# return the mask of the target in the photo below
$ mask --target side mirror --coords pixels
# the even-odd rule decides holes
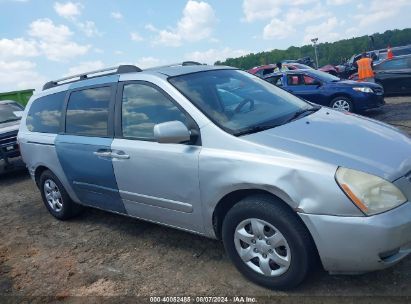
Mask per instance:
[[[13,113],[16,117],[21,118],[23,117],[24,111],[14,111]]]
[[[154,127],[154,137],[158,143],[174,143],[176,144],[190,141],[190,132],[186,126],[182,122],[178,121],[163,122],[165,123],[156,124]]]

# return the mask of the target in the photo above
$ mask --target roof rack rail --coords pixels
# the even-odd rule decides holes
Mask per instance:
[[[202,63],[194,61],[186,61],[182,62],[176,63],[164,65],[151,67],[146,69],[146,70],[150,70],[162,68],[178,66],[184,66],[201,65],[207,65]]]
[[[119,66],[107,68],[91,71],[86,73],[82,73],[55,80],[48,82],[43,86],[43,90],[49,89],[63,84],[70,83],[91,78],[98,77],[106,75],[120,74],[136,72],[140,72],[142,71],[139,67],[132,65],[119,65]],[[94,75],[94,76],[89,77],[90,75]],[[94,74],[99,74],[95,75]]]
[[[185,61],[180,64],[183,66],[198,65],[206,65],[195,61]]]

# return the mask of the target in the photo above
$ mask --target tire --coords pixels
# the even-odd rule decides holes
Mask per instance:
[[[41,175],[39,181],[39,189],[40,189],[43,201],[48,211],[56,218],[60,220],[67,220],[79,214],[84,208],[72,201],[64,187],[56,176],[50,171],[46,169]]]
[[[235,205],[229,210],[223,222],[222,233],[223,242],[228,256],[240,272],[247,278],[255,283],[271,289],[277,289],[284,290],[296,287],[306,278],[312,268],[317,265],[316,250],[311,236],[303,223],[294,212],[281,202],[269,196],[260,195],[246,198]],[[256,220],[264,225],[263,233],[262,239],[253,236],[253,226],[258,228]],[[238,239],[240,234],[248,243]],[[243,256],[247,263],[241,257],[239,251],[244,252]],[[275,240],[279,241],[276,245],[272,244]],[[267,241],[272,241],[267,248]],[[278,265],[273,259],[280,261]],[[251,224],[244,224],[250,220]],[[259,267],[262,260],[263,267]],[[283,258],[278,260],[278,255]],[[268,225],[272,225],[268,231]]]
[[[351,112],[354,112],[354,108],[351,100],[347,97],[342,96],[338,96],[333,99],[330,104],[330,107],[336,110]]]

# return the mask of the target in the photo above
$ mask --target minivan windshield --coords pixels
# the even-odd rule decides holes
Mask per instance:
[[[230,133],[238,136],[246,134],[253,133],[278,126],[303,116],[304,113],[310,114],[318,108],[259,78],[243,71],[232,69],[225,70],[216,70],[206,71],[182,75],[169,78],[169,82],[173,85],[208,117],[221,128]]]
[[[11,103],[7,103],[3,104],[0,104],[0,123],[4,123],[9,122],[21,120],[19,119],[21,118],[14,113],[17,112],[22,111],[22,107],[21,109],[17,104]]]

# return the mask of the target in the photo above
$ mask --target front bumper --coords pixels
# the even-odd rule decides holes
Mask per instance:
[[[25,164],[23,162],[21,158],[21,156],[16,156],[18,157],[7,158],[7,160],[2,158],[0,160],[0,174],[2,174],[10,171],[21,170],[25,168]]]
[[[19,148],[18,147],[17,142],[9,142],[6,144],[0,144],[0,174],[10,171],[18,170],[21,169],[25,168],[25,166],[23,162],[21,157]]]
[[[367,217],[347,217],[298,213],[310,231],[318,250],[323,265],[326,270],[332,273],[361,273],[386,268],[398,262],[405,257],[411,252],[411,203],[407,202],[399,207],[381,214]]]
[[[361,111],[371,109],[377,108],[382,106],[385,104],[384,95],[382,94],[359,93],[356,97],[354,106],[357,111]]]

